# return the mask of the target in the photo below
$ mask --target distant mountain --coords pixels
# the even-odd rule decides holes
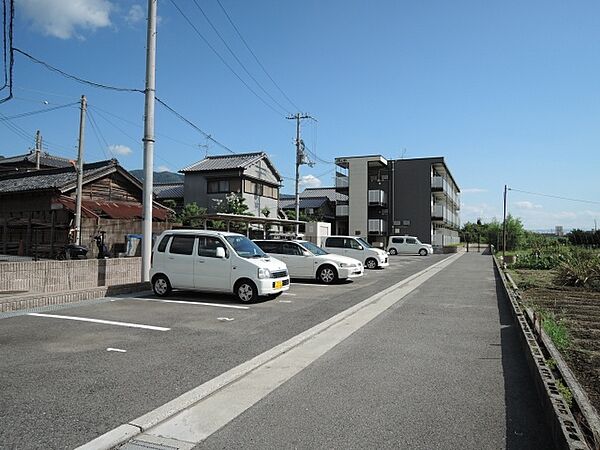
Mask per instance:
[[[166,171],[160,172],[154,172],[153,179],[154,184],[176,183],[183,182],[184,176],[182,174]],[[137,169],[135,170],[131,170],[130,173],[143,182],[144,176],[143,177],[144,172],[143,169]]]

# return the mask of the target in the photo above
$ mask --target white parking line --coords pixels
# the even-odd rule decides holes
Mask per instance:
[[[239,309],[246,310],[250,308],[246,306],[229,305],[214,303],[199,302],[176,300],[153,299],[139,298],[133,298],[133,300],[142,301],[149,301],[167,303],[189,304],[193,305],[197,305],[218,307],[234,309]]]
[[[124,353],[128,351],[124,349],[114,348],[110,348],[110,347],[105,350],[111,352],[115,352]]]
[[[170,328],[139,324],[95,319],[79,317],[47,314],[37,313],[28,313],[27,315],[31,316],[51,318],[70,320],[88,322],[120,326],[153,330],[158,331],[169,331]]]
[[[285,292],[281,295],[286,296],[296,296],[297,294]]]

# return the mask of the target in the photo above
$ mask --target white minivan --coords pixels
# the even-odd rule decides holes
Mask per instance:
[[[291,278],[316,279],[326,284],[331,284],[341,279],[343,280],[362,276],[364,272],[362,263],[355,259],[330,253],[308,241],[300,240],[289,241],[283,240],[255,240],[254,242],[265,252],[283,261],[287,267]]]
[[[426,256],[433,253],[433,247],[429,244],[420,243],[419,239],[413,236],[390,236],[388,243],[388,251],[390,255],[403,254],[418,254],[422,256]]]
[[[166,230],[157,239],[153,250],[150,274],[151,282],[155,294],[162,297],[168,295],[172,289],[181,289],[230,293],[234,293],[240,301],[246,303],[255,301],[260,296],[276,296],[289,289],[290,281],[286,264],[265,254],[260,248],[244,235],[235,233],[200,230]]]
[[[325,239],[324,249],[331,253],[347,256],[358,260],[362,262],[366,268],[370,269],[381,268],[389,266],[388,255],[384,250],[374,248],[370,244],[360,237],[346,236],[330,236]]]

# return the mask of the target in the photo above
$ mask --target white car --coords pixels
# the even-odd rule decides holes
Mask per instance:
[[[241,302],[253,302],[260,296],[276,296],[289,289],[290,280],[286,264],[265,254],[260,248],[244,235],[235,233],[198,230],[170,230],[162,233],[156,241],[152,256],[152,266],[150,271],[151,283],[155,294],[162,297],[168,295],[172,289],[182,289],[217,292],[234,293]]]
[[[433,254],[433,247],[429,244],[420,243],[419,239],[413,236],[390,236],[388,243],[388,251],[390,255],[403,254],[418,254],[422,256]]]
[[[362,262],[366,268],[371,269],[389,267],[388,254],[383,250],[374,248],[370,244],[360,237],[350,236],[330,236],[325,239],[324,249],[329,252],[353,258]]]
[[[361,277],[364,272],[362,263],[356,259],[329,253],[311,242],[300,240],[291,241],[279,240],[255,240],[256,244],[265,252],[285,262],[291,278],[300,278],[317,279],[323,283],[328,284],[333,283],[340,279],[345,279]]]

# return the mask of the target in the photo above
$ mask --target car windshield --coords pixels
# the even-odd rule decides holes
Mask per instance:
[[[253,242],[245,236],[240,236],[230,235],[225,237],[230,244],[238,255],[244,258],[268,258],[268,256]]]
[[[357,238],[358,241],[366,248],[372,248],[372,246],[363,239],[361,238]]]
[[[302,244],[301,245],[315,255],[319,256],[328,254],[330,253],[326,251],[314,244],[310,242],[306,241],[303,241],[298,243]]]

